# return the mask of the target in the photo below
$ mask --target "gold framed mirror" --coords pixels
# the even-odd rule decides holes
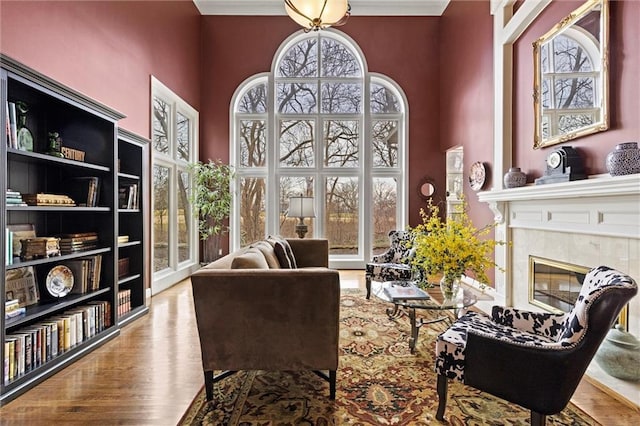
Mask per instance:
[[[535,116],[534,149],[565,142],[583,136],[608,129],[609,124],[608,109],[608,24],[609,20],[608,0],[587,0],[584,4],[567,16],[551,30],[533,43],[534,63],[534,106]]]

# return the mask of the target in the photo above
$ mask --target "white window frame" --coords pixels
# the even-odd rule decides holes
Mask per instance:
[[[240,234],[239,181],[244,177],[260,177],[266,180],[266,216],[265,231],[266,235],[279,233],[279,201],[278,190],[280,177],[314,176],[315,207],[316,215],[313,228],[315,238],[324,235],[324,198],[318,195],[325,193],[324,182],[326,177],[358,177],[360,189],[358,247],[358,254],[330,256],[330,267],[345,269],[363,268],[372,256],[373,223],[364,206],[371,205],[372,195],[372,183],[374,178],[395,178],[397,182],[396,228],[404,229],[408,222],[407,168],[408,162],[408,103],[404,92],[393,80],[382,74],[369,72],[363,53],[353,39],[335,29],[323,30],[322,35],[334,38],[349,48],[360,64],[362,77],[338,79],[342,82],[351,80],[362,82],[363,98],[361,112],[353,115],[339,114],[335,116],[321,113],[321,105],[316,114],[290,116],[297,119],[310,118],[316,121],[318,129],[322,120],[339,119],[354,119],[360,122],[359,166],[352,169],[322,168],[322,150],[316,150],[314,167],[301,169],[280,167],[277,163],[278,154],[278,120],[289,116],[275,112],[275,100],[276,68],[285,53],[293,46],[310,35],[301,30],[293,34],[282,43],[274,56],[271,71],[257,74],[246,79],[237,87],[230,104],[230,163],[236,168],[236,177],[233,184],[234,199],[230,223],[230,250],[240,249],[241,241]],[[265,81],[268,88],[268,111],[264,114],[250,114],[250,119],[264,119],[268,123],[267,142],[267,159],[265,168],[254,168],[250,171],[237,167],[240,156],[240,144],[237,144],[240,120],[248,118],[247,114],[236,113],[238,104],[249,88],[261,80]],[[365,149],[365,142],[370,140],[371,124],[374,119],[398,120],[398,165],[393,168],[372,168],[373,156],[370,149]],[[401,111],[396,114],[372,115],[370,104],[370,90],[372,82],[384,86],[397,97]],[[321,135],[316,131],[316,147],[321,146]],[[311,81],[331,80],[317,77]]]
[[[198,268],[199,262],[198,256],[199,250],[198,228],[196,219],[190,214],[186,219],[191,221],[189,236],[189,254],[187,260],[178,261],[178,247],[177,243],[178,229],[177,225],[178,217],[177,203],[178,203],[177,185],[179,173],[187,171],[189,164],[198,161],[199,143],[199,113],[191,106],[155,77],[151,76],[151,117],[153,117],[154,109],[154,99],[159,98],[171,106],[171,117],[169,121],[169,133],[168,137],[169,149],[168,154],[160,153],[151,147],[152,156],[150,169],[152,174],[156,165],[166,167],[170,169],[168,218],[169,228],[169,264],[168,268],[153,272],[153,279],[151,285],[152,296],[176,284],[189,276]],[[189,134],[189,160],[187,161],[178,158],[175,144],[177,136],[175,126],[177,119],[177,112],[190,120]],[[155,201],[152,195],[151,222],[151,239],[152,243],[151,259],[152,263],[155,259],[154,236],[154,205]],[[151,119],[151,138],[153,141],[153,119]],[[153,179],[151,179],[151,186],[153,189]]]

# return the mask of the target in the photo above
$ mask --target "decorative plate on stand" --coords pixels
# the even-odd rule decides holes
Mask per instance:
[[[48,272],[46,279],[46,288],[50,295],[58,298],[66,296],[72,290],[74,282],[74,277],[72,271],[67,266],[61,265],[57,265]]]
[[[471,165],[469,178],[469,182],[471,189],[475,191],[479,191],[483,186],[485,182],[486,176],[486,171],[484,166],[482,162],[476,162]]]

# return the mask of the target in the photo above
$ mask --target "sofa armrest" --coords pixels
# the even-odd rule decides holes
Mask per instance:
[[[291,247],[298,267],[300,268],[311,267],[328,267],[329,249],[328,239],[301,239],[287,239],[287,241]]]
[[[195,310],[204,370],[336,370],[338,365],[339,316],[340,288],[338,271],[326,268],[306,268],[302,269],[245,269],[241,270],[201,269],[191,276]]]

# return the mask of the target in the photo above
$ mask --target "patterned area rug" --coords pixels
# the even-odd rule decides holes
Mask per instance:
[[[227,425],[258,426],[287,425],[417,425],[442,424],[434,418],[438,402],[433,358],[436,336],[445,329],[446,323],[438,323],[422,326],[415,354],[410,353],[408,343],[410,328],[407,315],[391,319],[384,312],[389,305],[374,298],[366,300],[363,295],[344,291],[341,300],[340,364],[337,374],[337,393],[335,402],[328,399],[328,383],[311,372],[276,372],[254,371],[236,373],[215,385],[214,401],[207,403],[202,389],[181,420],[181,425]],[[451,380],[445,417],[450,425],[529,425],[529,412],[519,407]],[[599,424],[571,404],[559,415],[548,417],[547,425],[595,425]]]

